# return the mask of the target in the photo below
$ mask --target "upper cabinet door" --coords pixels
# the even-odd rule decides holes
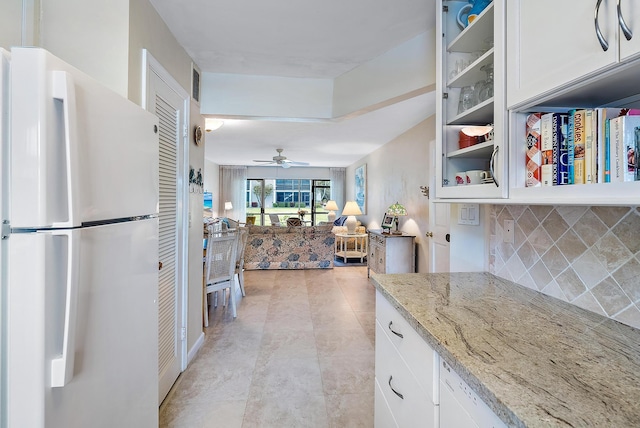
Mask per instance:
[[[597,15],[597,21],[601,36],[600,41],[596,33],[595,22],[597,0],[512,0],[507,3],[507,104],[509,109],[532,98],[540,96],[577,79],[616,64],[619,58],[619,28],[616,10],[616,0],[601,0]],[[629,24],[637,23],[638,19],[632,19],[632,11],[640,9],[640,5],[631,5],[635,0],[620,0],[628,11],[626,19]],[[637,32],[634,42],[640,39],[640,28]],[[601,46],[609,44],[606,50]]]
[[[619,37],[620,43],[620,60],[624,61],[637,58],[640,52],[640,3],[636,0],[620,0],[621,12],[619,19],[620,33]],[[628,31],[623,30],[623,25],[626,25]],[[630,39],[626,38],[630,35]]]

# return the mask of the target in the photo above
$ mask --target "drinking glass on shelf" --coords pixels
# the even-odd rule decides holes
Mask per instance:
[[[474,94],[474,88],[472,85],[461,88],[458,109],[458,114],[460,114],[472,107],[476,104]]]
[[[452,79],[463,71],[466,66],[465,61],[461,59],[457,59],[459,60],[456,60],[454,68],[452,70],[449,75],[449,79]]]
[[[477,98],[478,102],[482,102],[493,97],[494,93],[493,70],[493,64],[487,64],[480,68],[485,72],[487,76],[486,80],[483,81],[476,84],[476,88],[480,87],[476,90]]]

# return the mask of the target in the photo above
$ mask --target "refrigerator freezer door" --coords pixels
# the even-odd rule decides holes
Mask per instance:
[[[158,122],[155,116],[40,48],[13,48],[11,52],[11,220],[12,228],[37,228],[78,226],[84,223],[158,213]]]
[[[12,234],[9,241],[8,390],[8,427],[158,427],[157,302],[158,219],[150,219],[80,229]],[[69,258],[75,251],[78,276],[75,328],[67,329],[66,324],[69,317],[68,276],[73,270]],[[70,379],[64,386],[56,386],[56,366],[61,365],[66,342],[74,347],[68,351],[75,356]]]

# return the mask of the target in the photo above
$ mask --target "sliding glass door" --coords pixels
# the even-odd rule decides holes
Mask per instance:
[[[252,223],[258,225],[272,225],[276,220],[282,225],[286,225],[287,218],[294,217],[302,218],[306,225],[314,225],[322,221],[327,221],[327,212],[324,208],[330,193],[330,181],[326,180],[298,179],[249,179],[246,186],[247,216],[247,223]]]

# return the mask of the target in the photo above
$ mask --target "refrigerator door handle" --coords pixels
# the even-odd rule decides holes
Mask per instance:
[[[74,368],[75,345],[78,291],[79,271],[79,253],[81,230],[55,230],[46,232],[55,235],[66,235],[68,240],[67,251],[66,284],[64,325],[62,353],[60,357],[52,359],[51,364],[51,387],[63,387],[70,382],[73,376]]]
[[[76,199],[78,196],[78,173],[77,152],[78,148],[77,135],[76,102],[74,81],[72,75],[64,71],[56,70],[52,72],[52,88],[53,98],[61,101],[63,106],[63,114],[65,142],[65,149],[67,196],[67,203],[68,217],[66,221],[53,223],[53,227],[72,227],[80,225],[80,218],[78,213],[79,205]]]

